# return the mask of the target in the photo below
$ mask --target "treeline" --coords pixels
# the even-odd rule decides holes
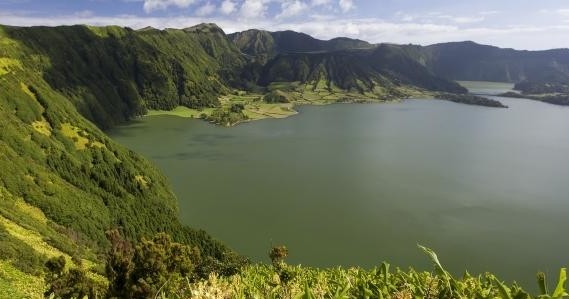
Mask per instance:
[[[569,94],[569,75],[567,75],[563,81],[551,80],[553,81],[535,81],[525,80],[520,82],[515,85],[514,89],[520,91],[525,94],[552,94],[556,93]]]
[[[509,108],[503,104],[499,101],[475,95],[469,94],[461,94],[441,93],[437,93],[435,98],[439,99],[446,100],[458,103],[491,107],[502,108]]]

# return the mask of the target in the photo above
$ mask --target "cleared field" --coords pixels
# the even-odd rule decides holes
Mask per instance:
[[[201,110],[194,109],[183,106],[179,106],[170,111],[163,110],[149,110],[146,116],[150,116],[169,115],[188,118],[199,118],[201,114],[210,115],[215,108],[205,108]]]
[[[412,87],[398,86],[396,95],[389,93],[389,88],[383,87],[378,84],[373,91],[364,93],[343,90],[334,85],[330,85],[323,80],[305,83],[297,82],[274,82],[267,86],[268,94],[253,93],[237,90],[232,93],[219,97],[220,107],[214,108],[207,108],[200,110],[179,106],[169,111],[149,110],[146,116],[169,115],[190,118],[201,118],[205,115],[208,119],[215,111],[219,114],[219,110],[227,112],[231,111],[233,106],[242,105],[240,109],[244,119],[233,122],[224,122],[223,125],[230,126],[245,121],[273,118],[280,119],[299,113],[294,110],[294,106],[299,104],[324,105],[341,102],[343,103],[350,102],[356,103],[361,102],[383,102],[387,100],[396,100],[400,98],[425,96],[425,92]],[[264,97],[271,93],[281,97],[277,100],[285,103],[268,103],[264,101]]]

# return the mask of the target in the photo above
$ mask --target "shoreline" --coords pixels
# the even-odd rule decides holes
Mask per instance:
[[[266,119],[281,119],[300,114],[294,107],[306,105],[319,106],[334,104],[374,104],[399,103],[408,99],[433,99],[453,102],[470,105],[476,105],[497,108],[508,108],[500,102],[472,94],[452,94],[421,90],[409,90],[404,97],[392,97],[388,95],[368,95],[370,98],[362,98],[360,94],[352,94],[348,92],[343,92],[340,97],[334,93],[335,99],[326,99],[331,93],[322,96],[319,92],[312,92],[306,95],[303,93],[295,94],[291,91],[288,95],[295,100],[284,103],[268,103],[263,100],[265,95],[240,93],[233,95],[227,95],[219,97],[220,107],[210,107],[200,110],[183,106],[178,106],[171,110],[150,110],[140,117],[145,117],[167,115],[208,121],[210,123],[226,127],[232,127],[242,123],[246,123]],[[316,93],[319,99],[313,99]]]

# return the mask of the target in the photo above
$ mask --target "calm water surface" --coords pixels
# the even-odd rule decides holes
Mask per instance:
[[[471,106],[436,100],[412,100],[391,104],[345,104],[301,107],[299,115],[283,120],[263,120],[228,128],[214,126],[201,121],[168,116],[148,117],[110,133],[114,139],[153,160],[169,178],[179,199],[181,220],[186,224],[204,229],[233,248],[255,260],[265,260],[270,245],[286,244],[290,251],[289,262],[315,266],[354,265],[372,267],[384,260],[404,268],[431,269],[428,260],[416,247],[417,242],[435,249],[444,265],[454,273],[492,271],[508,281],[516,280],[533,288],[536,271],[543,270],[555,276],[561,266],[569,266],[569,109],[529,100],[497,98],[511,108],[505,109]],[[477,83],[467,85],[479,93],[512,88],[506,85],[496,86]]]

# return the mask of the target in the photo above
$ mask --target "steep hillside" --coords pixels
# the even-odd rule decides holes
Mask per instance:
[[[569,82],[569,49],[559,49],[543,51],[521,51],[477,44],[472,42],[456,42],[431,45],[423,49],[423,56],[425,65],[436,74],[449,79],[458,80],[510,82],[516,83],[524,81],[544,83],[549,82]]]
[[[369,49],[375,46],[361,40],[346,38],[335,38],[327,41],[314,38],[307,34],[291,31],[285,31],[271,32],[262,30],[252,29],[227,35],[243,53],[259,58],[259,57],[265,60],[281,53],[316,52],[326,52],[353,49]]]
[[[397,48],[389,45],[382,45],[372,50],[352,50],[317,53],[306,53],[282,54],[269,61],[265,66],[258,82],[262,85],[266,85],[272,82],[285,81],[315,82],[324,81],[329,88],[333,86],[341,89],[363,93],[377,91],[383,89],[387,90],[395,96],[402,97],[406,96],[402,94],[397,95],[397,88],[405,86],[412,86],[433,91],[444,91],[458,93],[466,93],[465,89],[453,82],[435,76],[424,67]]]
[[[319,53],[359,49],[372,49],[377,47],[388,46],[396,48],[407,57],[414,59],[437,76],[451,80],[508,82],[521,83],[516,87],[522,91],[529,93],[537,91],[559,92],[566,89],[569,81],[569,49],[558,49],[542,51],[522,51],[478,44],[471,42],[456,42],[436,44],[425,47],[413,45],[373,45],[363,41],[345,38],[338,38],[327,41],[319,40],[305,34],[291,31],[271,32],[259,30],[249,30],[228,35],[229,37],[243,53],[254,57],[263,63],[280,54]]]
[[[139,155],[115,143],[96,126],[78,113],[99,120],[127,118],[149,104],[138,97],[136,83],[127,80],[127,75],[158,76],[157,81],[141,81],[144,91],[156,89],[159,94],[169,89],[160,85],[160,72],[141,73],[126,66],[137,59],[121,44],[140,43],[129,30],[112,27],[91,29],[77,26],[50,29],[44,28],[0,28],[0,161],[0,260],[6,261],[15,270],[30,274],[42,273],[41,266],[47,257],[63,254],[69,258],[75,256],[98,263],[97,256],[108,247],[105,230],[118,227],[129,239],[134,240],[160,232],[168,232],[178,241],[198,247],[204,256],[225,261],[230,250],[203,232],[184,227],[178,221],[177,201],[167,181],[153,165]],[[209,86],[217,86],[214,79]],[[157,58],[167,56],[155,53]]]
[[[242,63],[241,56],[233,45],[227,41],[223,32],[215,25],[201,25],[183,30],[170,29],[163,31],[149,29],[136,31],[127,28],[113,27],[93,27],[77,26],[48,28],[44,27],[19,28],[13,27],[2,27],[5,36],[21,44],[21,58],[27,62],[33,57],[43,60],[36,60],[31,67],[43,69],[42,77],[49,86],[71,100],[81,114],[102,128],[107,128],[141,114],[148,109],[161,109],[168,110],[180,105],[195,108],[219,106],[218,96],[228,91],[225,83],[239,80],[235,74]]]

